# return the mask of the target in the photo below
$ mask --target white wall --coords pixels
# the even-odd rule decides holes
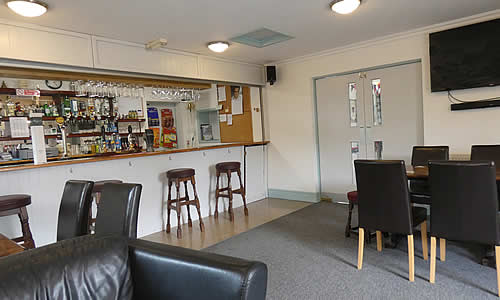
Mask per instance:
[[[51,243],[56,241],[58,211],[63,190],[66,180],[89,180],[96,181],[100,180],[117,179],[132,183],[139,183],[143,185],[139,210],[138,231],[139,238],[162,230],[162,208],[166,211],[166,205],[162,205],[162,200],[166,204],[167,194],[166,171],[173,168],[190,167],[195,168],[197,189],[200,201],[202,218],[213,214],[215,206],[215,164],[222,161],[237,161],[244,162],[243,147],[227,148],[161,155],[69,165],[4,172],[0,172],[0,189],[3,194],[30,194],[32,198],[32,204],[28,206],[29,223],[36,245],[40,246]],[[266,184],[262,179],[265,169],[266,146],[250,147],[247,159],[246,185],[247,193],[247,203],[265,198]],[[21,227],[18,216],[0,217],[0,232],[12,238],[21,235]],[[235,195],[233,202],[235,208],[243,205],[240,195]],[[177,214],[171,212],[171,227],[177,226]],[[227,207],[227,201],[221,198],[219,202],[219,211]],[[236,174],[232,174],[232,181],[233,188],[239,186]],[[198,219],[195,208],[191,205],[191,215],[194,221]],[[183,210],[182,223],[187,222],[185,206]],[[225,185],[227,181],[223,177],[222,181]],[[189,187],[191,198],[193,193]],[[166,224],[166,213],[164,215]]]
[[[315,193],[319,192],[319,184],[316,149],[313,92],[313,78],[326,75],[420,59],[423,67],[424,144],[448,144],[452,153],[464,154],[470,152],[470,144],[483,143],[500,143],[500,108],[458,112],[451,112],[446,93],[430,93],[428,33],[500,17],[500,10],[491,13],[410,32],[363,43],[340,49],[335,49],[316,55],[277,63],[277,73],[278,79],[274,86],[267,86],[264,90],[264,98],[266,138],[272,142],[269,148],[269,189]],[[455,97],[466,99],[480,99],[500,95],[500,87],[467,90],[454,92]]]

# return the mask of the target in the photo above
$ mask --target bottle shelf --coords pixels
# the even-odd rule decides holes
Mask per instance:
[[[68,134],[67,138],[73,138],[92,137],[97,137],[103,135],[99,132],[93,132],[91,133],[78,133]],[[31,140],[31,137],[0,137],[0,142],[5,141],[16,141]],[[45,135],[46,140],[47,139],[52,138],[60,138],[62,134],[56,134],[52,135]],[[128,136],[128,133],[118,133],[121,137],[125,137]],[[138,133],[132,133],[138,136],[141,136],[145,133],[142,132]],[[107,135],[111,135],[115,133],[108,132],[104,134]]]
[[[40,95],[43,96],[66,96],[75,97],[76,93],[74,91],[54,90],[40,90]],[[14,88],[0,88],[0,94],[3,95],[16,95],[16,89]]]
[[[147,120],[145,119],[119,119],[116,121],[120,123],[129,122],[144,122]],[[59,117],[51,116],[43,116],[42,119],[44,121],[54,121]],[[1,117],[0,120],[6,122],[8,122],[10,117]],[[83,120],[85,119],[90,120],[90,118],[84,117],[77,117],[72,119]],[[114,119],[114,117],[101,117],[100,121],[101,120],[110,119]],[[62,117],[66,120],[68,118],[64,117]],[[29,116],[28,119],[30,119]]]

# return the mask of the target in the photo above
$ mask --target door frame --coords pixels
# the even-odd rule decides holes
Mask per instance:
[[[317,187],[319,192],[318,194],[321,201],[322,190],[321,181],[321,167],[320,150],[319,131],[318,112],[317,89],[317,81],[323,79],[333,77],[337,77],[376,70],[405,65],[417,63],[422,63],[422,59],[416,59],[412,60],[398,62],[365,68],[348,71],[318,76],[312,78],[313,84],[313,110],[315,142],[316,153],[317,171],[318,180]],[[337,203],[348,203],[347,195],[342,195]]]

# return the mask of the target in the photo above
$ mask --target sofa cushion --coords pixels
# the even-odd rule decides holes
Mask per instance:
[[[132,299],[133,290],[129,262],[127,240],[119,237],[93,237],[88,236],[68,240],[0,259],[0,299],[115,299]]]

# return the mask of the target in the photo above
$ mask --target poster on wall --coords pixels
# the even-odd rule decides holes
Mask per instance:
[[[158,109],[155,107],[148,107],[147,111],[148,115],[148,123],[149,127],[156,127],[160,125],[159,118]]]
[[[242,87],[240,86],[231,86],[231,93],[232,103],[231,101],[232,109],[232,115],[239,115],[243,114],[243,106]]]
[[[162,147],[167,148],[177,148],[177,140],[176,127],[174,126],[174,122],[173,111],[170,109],[161,109],[162,136],[161,139]]]

